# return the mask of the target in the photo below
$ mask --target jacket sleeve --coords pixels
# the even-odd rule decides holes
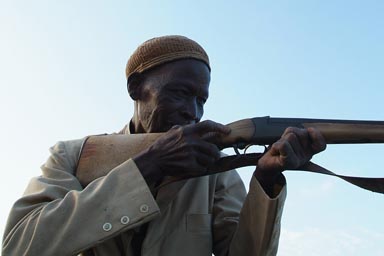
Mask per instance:
[[[132,160],[128,160],[112,170],[109,174],[92,182],[84,190],[73,174],[77,164],[78,157],[83,140],[60,142],[50,149],[52,155],[42,167],[42,175],[31,180],[23,196],[14,204],[9,216],[3,239],[2,251],[4,256],[9,255],[74,255],[108,239],[120,233],[149,221],[159,214],[159,208],[140,172]]]
[[[214,254],[218,256],[241,256],[245,255],[260,256],[268,256],[277,254],[280,231],[281,218],[286,195],[286,190],[285,179],[283,175],[280,176],[281,186],[276,183],[275,195],[277,196],[271,199],[265,192],[255,177],[252,177],[248,194],[246,196],[244,187],[237,172],[228,172],[226,176],[221,176],[217,182],[217,186],[213,211],[214,219],[213,226]]]

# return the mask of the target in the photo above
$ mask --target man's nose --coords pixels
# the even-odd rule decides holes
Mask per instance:
[[[201,115],[199,112],[197,104],[196,99],[195,99],[188,101],[188,104],[185,104],[183,110],[182,115],[183,113],[183,117],[189,121],[192,121],[197,122],[200,120],[201,116]]]

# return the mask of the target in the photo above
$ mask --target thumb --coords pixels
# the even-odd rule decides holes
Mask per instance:
[[[206,136],[210,134],[216,134],[218,133],[223,134],[227,134],[230,132],[230,128],[224,125],[210,120],[206,120],[195,125],[193,129],[195,133],[201,136]]]

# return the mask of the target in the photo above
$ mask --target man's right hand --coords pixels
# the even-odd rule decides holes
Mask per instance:
[[[230,128],[215,122],[208,120],[196,124],[192,124],[184,126],[175,126],[157,140],[148,148],[133,158],[133,159],[148,183],[157,184],[165,176],[183,177],[204,175],[207,171],[207,167],[211,165],[220,158],[220,151],[216,145],[208,142],[212,137],[224,135],[230,133]]]

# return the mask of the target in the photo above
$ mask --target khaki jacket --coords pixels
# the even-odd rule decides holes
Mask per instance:
[[[135,163],[130,159],[112,170],[107,176],[99,178],[83,189],[74,175],[83,141],[83,140],[60,142],[51,148],[51,156],[42,167],[42,175],[31,180],[23,196],[14,204],[9,216],[3,239],[2,252],[4,256],[13,255],[87,255],[132,255],[131,242],[135,229],[146,223],[150,223],[142,247],[142,255],[187,255],[231,255],[235,256],[248,255],[276,255],[280,229],[280,221],[286,194],[285,185],[276,198],[270,199],[263,191],[256,179],[252,179],[248,196],[238,173],[234,171],[172,183],[161,188],[155,199],[152,194]]]

